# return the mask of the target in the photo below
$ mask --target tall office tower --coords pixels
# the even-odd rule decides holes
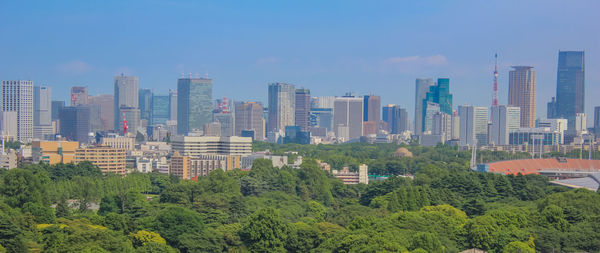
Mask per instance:
[[[0,111],[0,135],[7,140],[15,140],[17,136],[18,132],[17,120],[18,116],[16,111]]]
[[[557,114],[556,116],[557,111],[556,106],[557,106],[556,102],[556,98],[554,97],[552,97],[550,102],[547,103],[547,114],[546,118],[550,119],[557,118]]]
[[[213,108],[212,91],[212,79],[204,78],[190,78],[178,78],[177,118],[177,130],[179,135],[185,135],[194,130],[202,130],[205,124],[212,122],[212,112]]]
[[[381,100],[380,96],[372,95],[365,95],[364,98],[364,110],[363,108],[364,114],[363,121],[366,121],[375,122],[378,124],[381,119]]]
[[[440,140],[444,143],[449,140],[452,139],[452,116],[446,113],[441,112],[437,112],[433,115],[432,124],[433,122],[432,127],[431,134],[434,135],[439,136]]]
[[[535,126],[536,106],[536,71],[531,69],[534,67],[528,66],[512,66],[513,70],[509,71],[509,85],[508,104],[511,106],[515,106],[520,108],[521,118],[520,123],[522,128],[532,128]]]
[[[407,110],[403,108],[398,105],[395,105],[393,111],[392,131],[391,132],[395,134],[399,134],[409,130],[409,120]]]
[[[113,94],[100,94],[96,96],[89,96],[89,104],[92,105],[98,106],[101,114],[100,118],[100,122],[102,131],[107,131],[114,130],[114,121],[115,117],[114,113],[115,113],[114,109],[115,103]]]
[[[313,97],[312,100],[311,104],[311,108],[329,108],[333,109],[334,106],[335,96],[321,96],[319,97]]]
[[[130,110],[133,108],[137,109],[139,105],[139,89],[139,81],[137,77],[133,76],[125,76],[122,74],[119,76],[115,76],[114,79],[114,129],[118,132],[123,133],[123,116],[121,112],[121,108],[129,108],[126,110]],[[139,116],[135,116],[132,118],[139,118]]]
[[[389,133],[393,132],[392,131],[394,111],[395,104],[388,104],[382,108],[382,121],[385,122],[385,130]]]
[[[75,86],[71,88],[71,106],[75,106],[88,104],[88,90],[87,86]]]
[[[147,122],[151,124],[152,120],[151,118],[152,114],[152,102],[153,95],[152,90],[148,89],[139,89],[138,95],[139,94],[138,104],[140,111],[140,117],[142,120],[146,120]]]
[[[268,97],[268,124],[267,131],[283,131],[286,126],[291,126],[295,125],[295,85],[284,83],[273,83],[269,84]]]
[[[509,145],[509,134],[519,129],[520,127],[520,107],[515,107],[503,105],[499,105],[497,106],[492,106],[491,116],[492,120],[491,132],[489,138],[491,141],[490,146],[491,144],[498,145]]]
[[[423,119],[423,101],[426,97],[427,92],[429,92],[430,88],[433,84],[433,79],[429,78],[416,78],[415,99],[415,120],[414,124],[415,124],[414,128],[417,135],[421,134],[423,128],[422,126],[423,122],[422,117]]]
[[[52,105],[51,112],[51,119],[52,121],[60,119],[59,118],[59,113],[61,108],[65,107],[65,101],[52,101],[51,107]]]
[[[452,94],[449,93],[449,78],[438,78],[437,84],[429,87],[429,91],[426,93],[425,97],[422,101],[422,119],[421,130],[422,132],[431,130],[431,117],[426,118],[428,112],[434,112],[435,110],[428,109],[429,105],[436,107],[436,105],[439,106],[439,111],[451,115],[453,111],[452,106]]]
[[[363,134],[363,110],[364,109],[363,102],[363,98],[357,97],[337,97],[334,103],[334,130],[338,138],[341,138],[346,141],[358,138]]]
[[[125,126],[124,122],[127,121],[127,135],[132,137],[136,136],[138,131],[145,133],[145,129],[142,128],[140,114],[140,109],[133,107],[121,107],[119,110],[119,115],[121,115],[120,125],[118,127],[119,131],[125,134]]]
[[[34,113],[33,126],[34,138],[41,139],[45,139],[50,135],[52,135],[52,131],[51,112],[52,108],[51,104],[52,100],[52,96],[51,87],[45,86],[34,86]]]
[[[441,109],[439,104],[432,102],[426,102],[428,103],[424,104],[423,111],[423,125],[422,134],[432,134],[433,121],[433,117],[436,113],[441,112]]]
[[[177,121],[177,96],[177,92],[178,91],[169,89],[169,120],[172,120]]]
[[[16,81],[2,81],[2,111],[7,112],[17,112],[17,140],[28,144],[33,138],[33,118],[34,114],[33,97],[33,81],[14,80]]]
[[[452,130],[451,139],[454,140],[459,140],[460,138],[460,116],[459,118],[458,113],[455,109],[453,112],[452,119]]]
[[[253,130],[254,132],[253,140],[263,141],[265,137],[264,128],[263,110],[263,106],[256,102],[245,102],[241,103],[236,103],[235,108],[235,136],[241,136],[242,131],[247,130]]]
[[[576,113],[585,113],[585,100],[585,66],[584,51],[559,51],[557,77],[556,100],[556,114],[554,118],[564,118],[568,120],[567,134],[572,136],[576,132],[572,130],[575,128]]]
[[[89,134],[91,130],[90,113],[90,106],[82,106],[70,106],[62,108],[60,112],[60,135],[68,140],[73,141],[77,141],[81,143],[89,143]]]
[[[301,131],[308,131],[309,124],[310,122],[309,115],[311,107],[311,99],[310,90],[302,88],[303,89],[296,89],[295,94],[295,125],[300,126]]]
[[[154,125],[161,124],[166,124],[166,121],[169,120],[170,106],[169,108],[170,102],[170,96],[168,95],[153,95],[152,99],[151,114],[152,112],[151,120],[150,124]]]
[[[478,147],[487,145],[488,119],[488,107],[481,107],[466,105],[462,105],[464,106],[459,106],[458,111],[460,118],[460,146],[475,146],[475,140]]]
[[[596,135],[600,135],[600,106],[596,106],[595,108],[594,106],[594,132],[595,130]]]

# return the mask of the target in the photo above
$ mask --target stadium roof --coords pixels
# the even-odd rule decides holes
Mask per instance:
[[[592,173],[586,177],[580,178],[576,178],[560,180],[550,181],[550,183],[566,186],[572,188],[585,188],[593,191],[597,191],[600,186],[600,173]]]
[[[595,171],[600,172],[600,160],[569,159],[561,158],[549,158],[545,159],[535,159],[513,160],[489,163],[489,172],[508,174],[539,174],[539,170],[556,171]]]

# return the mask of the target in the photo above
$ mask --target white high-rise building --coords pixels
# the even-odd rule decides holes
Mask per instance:
[[[579,135],[587,133],[587,117],[585,113],[576,113],[575,122],[574,127],[575,125],[575,130],[577,135]]]
[[[52,122],[51,118],[52,102],[52,98],[51,87],[45,86],[34,86],[34,138],[39,139],[45,139],[47,136],[52,134]]]
[[[438,112],[433,115],[432,126],[432,135],[436,135],[441,137],[442,144],[449,140],[452,139],[452,116],[442,112]]]
[[[466,105],[458,107],[459,114],[460,118],[460,146],[473,146],[477,141],[477,146],[483,146],[487,145],[487,137],[488,115],[488,107],[482,107]]]
[[[363,98],[359,97],[337,97],[334,103],[334,128],[336,131],[336,136],[345,138],[344,141],[346,141],[358,138],[362,135],[363,131]]]
[[[15,80],[9,81],[2,81],[2,111],[7,112],[16,112],[17,116],[17,140],[28,143],[33,139],[33,116],[34,112],[33,99],[33,81]]]
[[[415,84],[415,124],[414,128],[416,135],[420,135],[422,131],[422,115],[423,99],[425,99],[427,93],[430,89],[430,86],[434,85],[433,78],[417,78]]]
[[[433,125],[433,116],[438,113],[440,112],[440,105],[436,103],[428,102],[427,101],[427,106],[425,114],[425,118],[423,122],[424,123],[423,130],[422,134],[431,134]]]
[[[491,114],[492,122],[490,137],[491,142],[490,145],[509,145],[509,133],[516,131],[520,128],[520,108],[518,107],[503,105],[499,105],[497,106],[492,106],[492,110]]]
[[[268,93],[268,132],[273,131],[285,130],[286,126],[295,126],[295,95],[296,89],[293,84],[281,83],[273,83],[269,84]]]
[[[334,106],[334,102],[336,98],[335,96],[322,96],[318,97],[313,97],[311,103],[311,108],[331,108],[331,110]]]
[[[123,124],[123,116],[121,108],[128,108],[126,110],[139,109],[139,81],[138,77],[132,76],[125,76],[123,74],[114,77],[114,119],[115,117],[114,126],[116,131],[121,132]],[[134,120],[139,119],[140,115],[133,118],[135,119],[125,119],[129,122]]]

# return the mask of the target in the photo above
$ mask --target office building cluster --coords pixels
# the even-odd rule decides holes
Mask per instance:
[[[183,75],[175,81],[176,88],[164,94],[156,94],[153,90],[142,88],[138,77],[120,74],[113,77],[113,94],[90,94],[88,87],[83,85],[70,88],[70,101],[52,100],[52,87],[23,80],[2,80],[0,123],[3,141],[20,141],[24,148],[19,152],[6,150],[2,152],[2,164],[12,168],[19,162],[34,162],[61,163],[89,161],[100,166],[104,172],[123,174],[135,170],[143,172],[156,171],[175,174],[183,178],[203,176],[215,169],[231,170],[236,168],[249,169],[254,158],[251,147],[252,141],[305,144],[362,142],[377,143],[405,143],[417,141],[423,145],[447,144],[470,148],[474,147],[498,150],[533,151],[537,145],[541,152],[573,148],[575,144],[594,143],[593,133],[600,134],[600,107],[594,108],[594,128],[588,129],[584,110],[585,81],[584,52],[560,51],[559,55],[556,94],[547,105],[547,118],[538,117],[536,110],[536,72],[532,66],[513,66],[508,75],[508,100],[506,104],[499,104],[496,96],[491,107],[478,105],[454,105],[450,78],[417,78],[415,84],[414,118],[410,118],[406,108],[396,104],[382,105],[381,97],[372,93],[363,95],[350,92],[336,96],[313,96],[310,90],[290,83],[276,82],[267,85],[267,103],[213,97],[213,79]]]

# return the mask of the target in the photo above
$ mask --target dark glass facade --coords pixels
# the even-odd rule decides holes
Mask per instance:
[[[212,80],[203,78],[178,78],[177,119],[177,128],[178,134],[185,135],[193,130],[201,130],[205,124],[212,122],[212,112],[213,108],[212,93]]]
[[[430,91],[426,95],[425,99],[423,99],[422,120],[423,121],[421,125],[422,127],[421,131],[424,131],[425,127],[426,115],[428,103],[435,103],[440,105],[440,111],[449,115],[453,114],[452,104],[452,100],[453,96],[449,91],[449,78],[437,78],[437,84],[429,87]]]
[[[155,125],[158,124],[166,124],[166,121],[169,120],[170,106],[170,99],[168,95],[154,95],[152,99],[151,116],[152,114],[151,120],[151,124]]]
[[[558,61],[556,100],[556,104],[554,118],[564,118],[568,120],[568,132],[574,133],[575,123],[575,118],[577,113],[584,113],[584,102],[585,88],[584,75],[585,71],[584,58],[584,51],[560,51]]]

